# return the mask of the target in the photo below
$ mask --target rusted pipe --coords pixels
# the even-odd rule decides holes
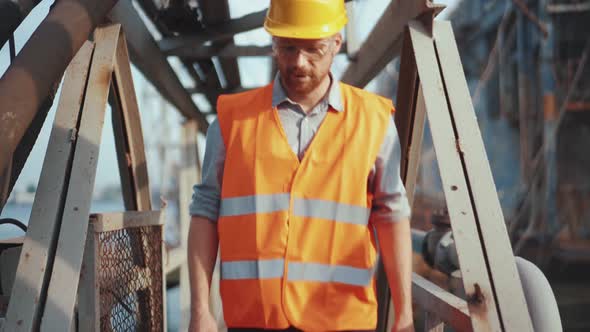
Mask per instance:
[[[0,80],[0,172],[5,169],[18,144],[33,120],[43,101],[51,90],[53,85],[60,79],[68,64],[96,26],[113,7],[117,0],[59,0],[54,7],[36,30]]]

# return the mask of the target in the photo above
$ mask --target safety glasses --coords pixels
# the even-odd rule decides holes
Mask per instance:
[[[301,54],[308,59],[312,61],[318,61],[324,58],[324,56],[328,53],[333,42],[333,39],[316,45],[308,46],[300,46],[287,42],[277,41],[273,42],[273,51],[275,56],[290,58],[294,58],[299,54]]]

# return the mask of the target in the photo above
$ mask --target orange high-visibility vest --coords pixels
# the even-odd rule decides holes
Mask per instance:
[[[375,329],[377,317],[374,270],[376,266],[377,252],[373,229],[368,225],[373,197],[368,189],[367,180],[385,136],[393,108],[391,101],[340,82],[344,111],[329,111],[301,162],[289,145],[276,109],[271,106],[272,85],[238,94],[221,96],[218,100],[218,119],[226,149],[218,224],[221,264],[220,288],[226,324],[230,327],[249,327],[281,329],[293,326],[306,331],[363,330]]]

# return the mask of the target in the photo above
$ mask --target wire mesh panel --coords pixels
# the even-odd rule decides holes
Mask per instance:
[[[99,297],[97,304],[101,331],[164,331],[164,311],[162,285],[162,226],[143,226],[96,233],[96,276],[97,290]]]

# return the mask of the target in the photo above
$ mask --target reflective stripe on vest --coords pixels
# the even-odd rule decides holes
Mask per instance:
[[[360,225],[367,225],[370,213],[369,209],[364,207],[345,204],[325,200],[294,198],[293,215],[299,217],[315,218]],[[234,216],[282,211],[287,211],[289,208],[289,201],[290,195],[287,192],[278,194],[256,195],[228,198],[221,199],[220,217]]]
[[[365,269],[346,266],[311,263],[289,262],[287,280],[292,281],[332,282],[358,286],[368,286],[373,276],[374,269]],[[254,260],[242,261],[222,262],[221,267],[221,280],[266,279],[279,278],[283,277],[284,265],[284,259],[274,259],[270,260]]]
[[[230,198],[224,198],[221,200],[220,213],[220,217],[252,214],[259,213],[269,213],[284,210],[288,210],[289,206],[289,194],[270,194],[268,195],[257,195],[245,196]]]

